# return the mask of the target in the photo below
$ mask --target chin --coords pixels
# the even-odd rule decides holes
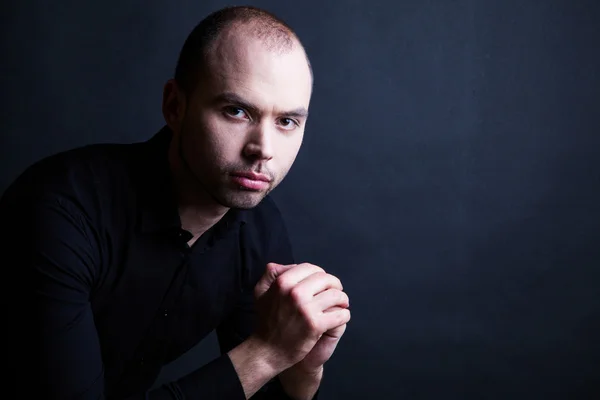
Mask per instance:
[[[220,197],[222,201],[218,201],[223,205],[229,208],[244,209],[250,209],[255,207],[264,199],[268,192],[257,192],[253,191],[239,190],[240,191],[226,193],[225,195]]]

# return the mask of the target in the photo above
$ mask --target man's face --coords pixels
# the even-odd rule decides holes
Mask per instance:
[[[294,162],[302,142],[312,87],[312,79],[303,50],[299,47],[283,53],[270,50],[259,41],[232,34],[224,34],[216,42],[211,54],[209,67],[200,79],[198,86],[188,100],[179,135],[182,156],[202,190],[207,192],[218,204],[234,208],[250,208],[255,206],[283,180]]]

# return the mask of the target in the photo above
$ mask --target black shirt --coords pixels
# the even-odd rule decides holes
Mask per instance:
[[[78,399],[122,398],[141,399],[244,399],[243,388],[226,352],[243,341],[253,330],[253,289],[268,262],[293,263],[291,247],[282,218],[273,200],[268,196],[252,210],[231,210],[190,248],[187,244],[192,235],[181,227],[166,155],[172,132],[164,128],[148,141],[129,144],[94,144],[47,157],[27,168],[5,192],[0,207],[0,226],[5,282],[11,307],[5,315],[9,323],[9,363],[15,376],[14,385],[24,394],[39,393],[37,398]],[[177,381],[149,391],[163,366],[182,355],[216,328],[222,356]],[[255,398],[286,398],[276,377],[258,393]]]

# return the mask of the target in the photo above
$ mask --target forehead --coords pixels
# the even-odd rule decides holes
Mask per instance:
[[[301,107],[308,109],[312,87],[312,79],[304,51],[299,45],[295,44],[293,48],[284,50],[271,48],[258,39],[250,38],[234,33],[229,33],[221,36],[214,44],[209,54],[204,86],[205,95],[216,96],[225,92],[237,94],[263,110],[294,109]]]

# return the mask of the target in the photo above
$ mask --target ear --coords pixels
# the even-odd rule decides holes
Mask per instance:
[[[176,133],[180,130],[184,116],[186,107],[186,99],[185,95],[174,79],[170,79],[165,84],[163,90],[162,108],[163,116],[167,125],[172,131]]]

